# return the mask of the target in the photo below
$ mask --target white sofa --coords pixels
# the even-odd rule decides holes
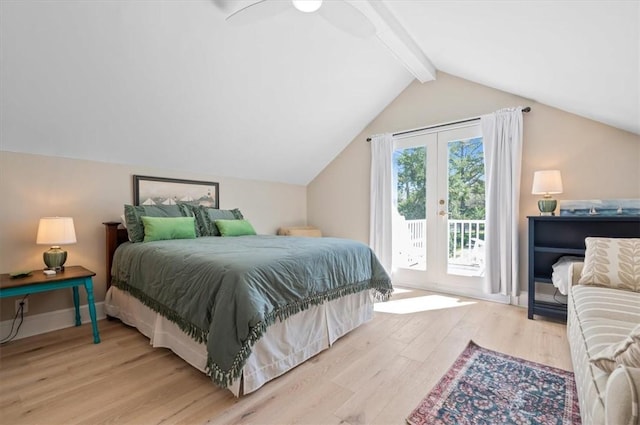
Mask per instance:
[[[640,395],[640,368],[619,366],[611,373],[606,372],[589,361],[606,347],[624,341],[640,323],[640,293],[612,288],[578,284],[584,263],[574,263],[571,278],[573,284],[569,293],[567,331],[569,340],[581,415],[583,425],[628,425],[640,425],[638,399]]]

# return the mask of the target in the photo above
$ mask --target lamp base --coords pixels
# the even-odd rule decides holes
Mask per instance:
[[[538,201],[538,206],[540,213],[541,216],[555,216],[554,212],[556,208],[558,202],[554,199],[549,198],[545,198]]]
[[[53,246],[47,251],[43,252],[43,258],[44,262],[48,269],[57,270],[62,270],[65,268],[63,266],[66,261],[67,257],[67,251],[62,250],[59,246]]]

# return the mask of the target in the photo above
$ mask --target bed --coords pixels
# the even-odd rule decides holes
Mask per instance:
[[[373,298],[386,301],[392,291],[390,279],[370,249],[361,243],[333,238],[315,238],[272,236],[255,236],[227,237],[205,236],[190,240],[157,241],[150,243],[130,243],[126,231],[114,222],[105,223],[107,236],[107,270],[111,271],[105,305],[107,315],[137,328],[156,347],[168,348],[191,365],[210,376],[217,385],[227,388],[236,396],[248,394],[329,347],[339,338],[371,319],[373,315]]]

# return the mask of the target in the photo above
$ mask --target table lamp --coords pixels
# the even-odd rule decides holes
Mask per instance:
[[[544,198],[538,201],[538,206],[541,216],[553,216],[558,202],[550,196],[553,194],[559,194],[563,192],[561,174],[559,170],[546,170],[542,171],[535,171],[533,181],[532,194],[542,194]]]
[[[67,252],[61,249],[59,245],[71,244],[76,243],[76,238],[73,220],[71,217],[45,217],[40,219],[37,234],[37,244],[51,245],[51,248],[43,253],[44,262],[48,269],[58,270],[62,270],[67,257]]]

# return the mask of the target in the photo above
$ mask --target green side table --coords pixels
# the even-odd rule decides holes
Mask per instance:
[[[78,286],[83,285],[86,291],[89,311],[91,319],[94,343],[100,343],[99,333],[97,323],[93,289],[93,277],[95,273],[81,266],[69,266],[53,275],[49,276],[44,274],[41,270],[33,271],[31,275],[21,278],[11,278],[9,274],[0,274],[0,298],[13,297],[60,289],[72,287],[73,293],[73,297],[75,309],[75,325],[80,327],[81,323]]]

